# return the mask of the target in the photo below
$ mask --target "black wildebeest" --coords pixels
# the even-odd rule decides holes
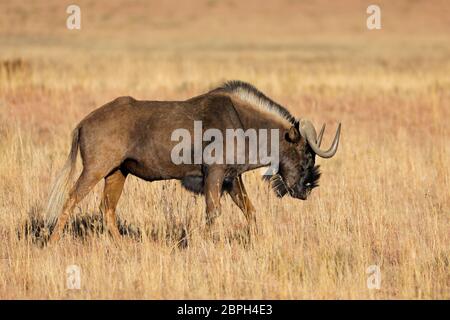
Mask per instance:
[[[116,222],[115,209],[122,191],[127,175],[131,174],[148,181],[179,179],[188,190],[204,193],[206,201],[206,221],[209,226],[219,213],[221,195],[225,190],[243,212],[250,226],[255,223],[254,208],[247,195],[241,176],[244,172],[267,165],[262,163],[220,164],[192,163],[175,164],[171,157],[171,152],[176,144],[171,138],[171,133],[180,127],[192,131],[194,121],[202,121],[203,129],[214,128],[223,132],[227,129],[278,129],[279,171],[270,179],[278,196],[288,195],[305,200],[318,181],[320,174],[315,162],[315,155],[325,158],[331,158],[337,151],[340,134],[340,123],[331,147],[325,151],[320,148],[324,125],[318,137],[312,123],[307,120],[297,120],[285,109],[251,85],[240,81],[231,81],[207,93],[184,101],[139,101],[129,97],[120,97],[95,110],[81,121],[73,131],[72,145],[68,158],[51,194],[47,210],[48,224],[54,225],[50,243],[59,239],[72,210],[101,179],[105,179],[104,191],[101,208],[106,226],[115,240],[120,236]],[[78,150],[80,150],[83,166],[82,172],[74,186],[70,188],[70,182],[74,172]]]

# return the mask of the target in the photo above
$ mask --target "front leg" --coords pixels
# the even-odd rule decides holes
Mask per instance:
[[[249,232],[256,233],[256,220],[255,209],[251,202],[247,193],[241,176],[240,175],[233,181],[233,186],[229,193],[233,201],[241,210],[245,216],[248,224],[248,228]]]
[[[208,227],[211,227],[214,222],[215,218],[220,215],[220,200],[223,182],[225,173],[223,168],[219,166],[212,166],[208,167],[208,171],[205,180],[205,187],[206,213],[206,223]]]

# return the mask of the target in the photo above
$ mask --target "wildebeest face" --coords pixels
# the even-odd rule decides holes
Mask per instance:
[[[285,135],[285,142],[280,154],[280,165],[278,173],[271,178],[272,185],[278,197],[282,197],[287,194],[295,198],[306,200],[312,189],[318,186],[318,181],[320,177],[319,166],[315,166],[315,154],[309,146],[305,139],[301,138],[300,133],[294,127]]]
[[[306,200],[310,193],[311,193],[312,189],[318,186],[318,182],[321,174],[318,166],[314,166],[310,167],[308,165],[308,168],[301,172],[299,181],[294,185],[290,194],[291,196],[302,200]]]
[[[334,156],[338,148],[341,124],[339,124],[331,147],[327,151],[320,149],[321,142],[325,128],[324,124],[318,136],[314,127],[310,121],[306,120],[302,120],[295,123],[285,134],[280,145],[280,163],[278,173],[274,175],[270,178],[273,188],[278,197],[282,197],[288,193],[295,198],[306,200],[313,188],[317,187],[320,176],[319,166],[315,166],[315,156],[317,155],[323,158],[330,158]]]

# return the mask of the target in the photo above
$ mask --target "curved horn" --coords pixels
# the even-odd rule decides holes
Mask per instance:
[[[334,156],[337,151],[339,143],[341,127],[341,123],[339,123],[336,133],[335,137],[331,146],[328,150],[325,151],[320,149],[320,145],[324,129],[323,126],[318,139],[317,136],[316,131],[314,127],[310,121],[306,120],[301,120],[299,128],[301,134],[307,141],[310,146],[316,154],[323,158],[330,158]]]
[[[320,147],[322,141],[323,135],[325,129],[325,125],[324,123],[320,131],[319,135],[317,139],[317,143],[316,141],[318,147]]]

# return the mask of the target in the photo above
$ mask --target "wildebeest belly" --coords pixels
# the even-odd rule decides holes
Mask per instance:
[[[204,177],[202,176],[187,176],[183,178],[182,177],[181,182],[182,186],[188,190],[197,194],[204,194]],[[228,177],[224,179],[222,186],[222,193],[226,191],[230,191],[233,186],[233,182],[234,178]]]
[[[154,181],[168,179],[181,179],[186,176],[191,175],[201,175],[202,173],[200,165],[183,165],[177,166],[173,164],[159,161],[155,161],[151,162],[147,159],[143,159],[139,157],[129,157],[122,163],[121,168],[127,172],[144,180],[149,181]]]
[[[168,169],[163,171],[151,166],[149,166],[134,159],[126,159],[122,165],[122,169],[131,174],[147,181],[153,181],[169,179],[176,179],[180,180],[183,187],[196,194],[204,194],[204,186],[205,182],[201,170],[190,170],[189,173],[195,175],[188,175],[180,177],[180,172],[175,173],[165,171]],[[222,193],[228,191],[232,190],[234,177],[226,177],[223,182],[222,187]]]

